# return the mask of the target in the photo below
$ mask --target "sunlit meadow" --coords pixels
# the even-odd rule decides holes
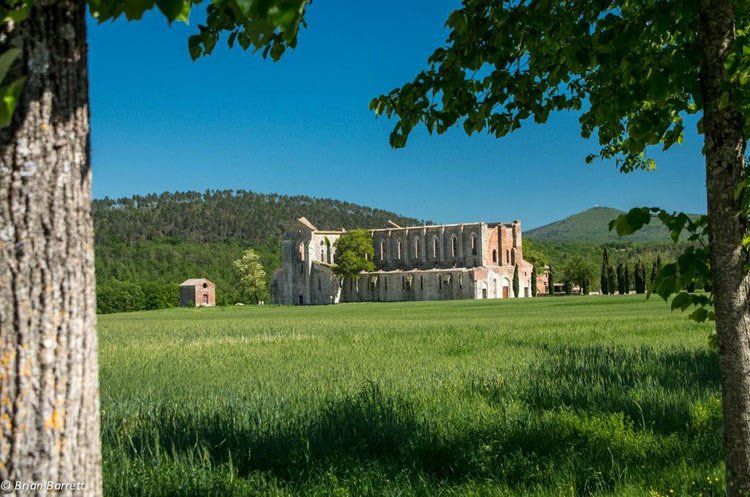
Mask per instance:
[[[280,495],[387,495],[716,496],[724,494],[721,418],[717,354],[708,347],[709,325],[692,323],[656,298],[609,296],[514,300],[348,304],[320,307],[250,307],[170,310],[101,316],[99,320],[105,492],[107,496]]]

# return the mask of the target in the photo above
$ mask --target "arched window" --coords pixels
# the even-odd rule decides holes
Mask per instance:
[[[438,238],[437,236],[433,236],[432,242],[433,241],[432,253],[432,257],[435,259],[439,258],[439,243]]]
[[[324,262],[326,261],[326,250],[325,243],[326,242],[322,241],[320,243],[320,260]]]
[[[300,242],[298,248],[298,250],[299,260],[303,262],[305,261],[305,257],[304,242]]]
[[[514,265],[516,264],[516,251],[514,247],[512,250],[511,248],[511,264]]]
[[[399,239],[397,242],[397,259],[401,260],[403,255],[402,248],[403,250],[403,245],[401,240]]]
[[[477,256],[477,238],[475,234],[471,234],[471,254],[475,256],[476,254]]]
[[[497,250],[495,249],[493,249],[492,256],[492,261],[493,263],[497,263]]]
[[[457,256],[458,246],[458,241],[455,235],[452,237],[451,244],[451,256],[454,258],[458,257]]]
[[[414,258],[418,260],[421,258],[420,241],[421,240],[417,237],[414,241]]]
[[[506,263],[510,263],[510,252],[507,248],[506,251]]]
[[[380,260],[383,261],[385,260],[386,254],[386,245],[384,240],[381,240],[380,245]]]

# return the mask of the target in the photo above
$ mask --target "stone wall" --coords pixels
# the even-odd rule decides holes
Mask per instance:
[[[179,289],[180,303],[180,307],[193,307],[214,306],[216,305],[215,296],[215,285],[211,282],[207,280],[201,280],[198,284],[192,285],[180,285]]]
[[[375,265],[380,270],[473,267],[483,265],[482,248],[485,223],[447,225],[371,230],[375,252]],[[472,251],[472,239],[473,239],[477,250]]]
[[[332,283],[332,272],[322,267],[333,263],[335,254],[335,243],[343,232],[339,231],[320,231],[311,229],[306,223],[298,222],[294,229],[286,233],[282,240],[282,267],[275,272],[271,287],[271,302],[288,305],[325,304],[338,302],[338,287]]]
[[[384,302],[403,301],[438,300],[454,300],[475,298],[474,283],[472,275],[473,269],[460,268],[453,270],[445,270],[439,269],[403,271],[381,271],[361,274],[354,278],[348,278],[344,283],[342,295],[342,301],[358,302],[377,301]]]

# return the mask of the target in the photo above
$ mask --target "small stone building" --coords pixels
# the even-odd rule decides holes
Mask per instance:
[[[180,294],[180,307],[204,307],[215,306],[215,284],[208,280],[203,278],[198,278],[194,279],[189,279],[180,284],[179,288]]]

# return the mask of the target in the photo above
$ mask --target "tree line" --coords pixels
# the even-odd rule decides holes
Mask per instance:
[[[249,246],[259,246],[278,241],[294,220],[303,215],[320,229],[346,229],[382,227],[389,219],[403,226],[426,224],[431,222],[403,216],[391,212],[333,199],[258,193],[244,190],[208,190],[202,193],[193,191],[142,195],[115,199],[105,198],[92,201],[96,244],[103,245],[119,242],[131,244],[147,241],[176,239],[184,241],[206,243],[220,242],[239,243]]]
[[[590,257],[575,255],[566,258],[560,269],[556,270],[554,266],[548,266],[548,283],[551,290],[555,282],[562,285],[564,294],[569,295],[574,293],[587,294],[597,291],[604,295],[637,293],[643,294],[653,287],[662,266],[662,259],[661,254],[657,253],[644,262],[637,252],[628,257],[619,257],[617,261],[610,260],[610,248],[606,246],[602,248],[602,259],[599,269],[595,268]],[[596,276],[597,270],[599,276],[597,285]],[[532,252],[543,256],[543,252]],[[651,252],[644,252],[650,256]]]

